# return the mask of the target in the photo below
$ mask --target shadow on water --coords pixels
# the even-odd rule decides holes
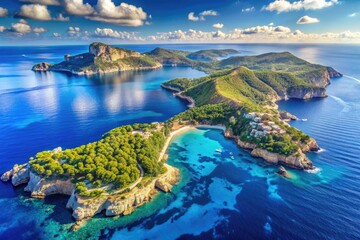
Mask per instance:
[[[71,211],[67,209],[66,208],[66,204],[69,198],[69,196],[57,194],[58,195],[51,195],[44,198],[44,205],[53,206],[54,206],[53,211],[44,221],[53,220],[61,224],[69,224],[74,222],[74,221],[71,215]]]

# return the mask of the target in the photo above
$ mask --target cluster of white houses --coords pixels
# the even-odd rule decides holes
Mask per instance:
[[[278,125],[274,122],[265,120],[263,120],[264,113],[250,112],[252,113],[248,113],[244,114],[244,117],[251,120],[250,123],[249,123],[252,129],[249,136],[262,137],[268,134],[283,134],[287,131],[284,130]]]

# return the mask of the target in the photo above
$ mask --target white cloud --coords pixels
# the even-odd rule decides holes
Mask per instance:
[[[320,22],[320,20],[316,18],[313,18],[308,16],[305,16],[301,17],[299,20],[298,18],[297,24],[311,24]]]
[[[64,0],[63,4],[64,6],[65,11],[70,14],[80,16],[85,16],[90,15],[94,13],[94,10],[92,6],[88,3],[86,3],[84,4],[83,0]]]
[[[188,20],[193,21],[198,21],[201,19],[199,17],[195,16],[195,13],[194,12],[190,12],[188,15]]]
[[[223,28],[224,24],[220,23],[213,24],[213,27],[216,28],[220,29]]]
[[[245,8],[240,11],[244,12],[254,12],[255,11],[255,7],[248,7],[250,8]]]
[[[157,35],[149,36],[147,39],[151,41],[178,42],[226,42],[277,42],[281,39],[285,39],[293,35],[290,28],[282,26],[256,26],[243,29],[235,29],[229,33],[225,33],[219,30],[214,32],[206,32],[197,30],[189,29],[188,31],[178,30],[171,32],[167,32],[157,33]]]
[[[0,33],[4,32],[6,29],[4,26],[0,26]]]
[[[350,17],[355,17],[359,15],[357,14],[359,13],[355,12],[348,15]]]
[[[5,8],[0,7],[0,17],[6,17],[8,14],[8,10]]]
[[[51,20],[51,17],[49,12],[46,6],[44,5],[34,4],[30,4],[28,5],[22,5],[19,12],[15,15],[18,17],[20,17],[27,18],[37,20],[42,20],[46,21],[47,20]]]
[[[206,10],[202,12],[198,15],[203,16],[217,16],[218,14],[216,11],[212,10]]]
[[[69,27],[67,32],[68,36],[72,37],[75,36],[80,35],[81,31],[82,30],[78,27],[73,27],[71,26]]]
[[[38,4],[45,5],[60,5],[60,2],[57,0],[19,0],[22,2],[26,2]]]
[[[291,32],[291,29],[287,27],[281,26],[269,26],[263,25],[265,26],[259,26],[247,28],[241,31],[242,34],[253,34],[264,33],[268,34],[281,33],[287,33]]]
[[[68,17],[64,17],[62,13],[60,13],[57,17],[52,20],[65,22],[70,20],[70,18]]]
[[[93,7],[88,3],[84,3],[83,0],[64,0],[64,6],[67,13],[72,15],[83,16],[87,19],[97,21],[116,24],[124,26],[143,26],[147,17],[147,13],[143,11],[142,7],[137,7],[133,5],[125,3],[122,3],[116,7],[115,3],[110,0],[98,0],[96,5]]]
[[[267,25],[271,26],[274,26],[274,23],[272,22]]]
[[[282,26],[257,26],[244,29],[235,29],[227,34],[220,31],[212,32],[206,32],[198,30],[189,29],[188,31],[178,30],[171,32],[166,32],[158,33],[155,35],[147,37],[147,41],[164,42],[236,42],[234,43],[243,42],[266,42],[272,43],[285,42],[338,42],[360,42],[360,32],[352,32],[348,31],[337,33],[330,33],[332,32],[317,34],[305,34],[299,30],[293,31],[289,28]]]
[[[42,33],[47,31],[46,29],[42,27],[38,27],[32,28],[29,24],[28,22],[23,19],[21,19],[16,23],[12,23],[10,28],[6,28],[4,27],[2,28],[2,32],[7,32],[12,33],[18,36],[20,36],[31,33],[36,33],[34,34],[39,35]],[[0,30],[1,32],[1,28]]]
[[[213,34],[213,37],[216,38],[223,38],[227,35],[219,30]]]
[[[275,1],[266,6],[263,7],[263,10],[272,11],[270,12],[275,11],[279,13],[284,12],[292,11],[305,10],[317,10],[329,7],[337,4],[340,2],[337,0],[300,0],[292,2],[291,2],[287,0],[275,0]]]
[[[22,34],[30,33],[32,29],[31,29],[30,25],[24,20],[23,19],[19,20],[19,22],[15,23],[13,23],[11,24],[11,28],[9,29],[10,31],[15,33]]]
[[[190,12],[188,15],[188,20],[193,21],[205,21],[205,17],[208,16],[218,16],[218,12],[213,10],[206,10],[201,12],[200,12],[198,16],[196,16],[194,12]]]
[[[93,36],[96,37],[110,38],[114,38],[124,40],[132,40],[136,41],[137,40],[141,40],[141,38],[138,38],[134,32],[123,32],[114,30],[110,28],[106,28],[100,29],[102,28],[96,28],[96,29]]]
[[[137,7],[133,5],[125,3],[121,3],[118,7],[110,0],[98,0],[97,4],[95,8],[96,10],[94,14],[86,17],[91,20],[104,22],[117,24],[125,26],[142,26],[147,17],[147,13],[145,13],[141,7]]]
[[[33,30],[33,32],[38,34],[41,33],[48,31],[44,28],[40,27],[35,27],[37,28],[33,28],[32,32]]]

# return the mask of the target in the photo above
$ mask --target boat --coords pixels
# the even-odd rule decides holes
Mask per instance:
[[[221,153],[223,151],[221,149],[217,149],[214,151],[219,152]]]
[[[233,160],[234,160],[234,156],[229,157]]]

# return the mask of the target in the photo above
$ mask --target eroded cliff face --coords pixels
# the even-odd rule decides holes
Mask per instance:
[[[6,172],[1,176],[1,180],[5,182],[9,181],[11,180],[14,187],[28,182],[30,178],[30,172],[28,164],[23,164],[21,165],[16,165],[10,170]]]
[[[314,167],[311,161],[305,156],[304,152],[314,151],[319,149],[318,145],[314,139],[310,139],[306,144],[299,144],[300,149],[291,155],[287,156],[276,153],[270,152],[264,149],[259,148],[254,144],[245,142],[240,140],[238,136],[234,136],[230,128],[228,128],[224,133],[225,137],[232,139],[236,142],[237,145],[244,149],[249,150],[251,155],[255,157],[261,158],[268,163],[276,165],[282,164],[293,168],[302,169],[313,169]]]
[[[327,97],[326,89],[321,87],[317,88],[308,87],[305,87],[301,88],[289,88],[287,92],[287,98],[306,99],[314,98],[318,98]]]
[[[89,46],[89,53],[93,54],[96,58],[101,58],[102,61],[107,62],[113,62],[119,60],[117,59],[121,59],[129,57],[139,57],[142,55],[138,52],[132,51],[114,47],[107,45],[99,43],[94,43]]]
[[[74,185],[69,179],[67,180],[62,180],[54,179],[52,180],[44,179],[37,175],[32,172],[30,172],[30,179],[27,185],[24,190],[30,192],[32,197],[41,198],[43,198],[49,195],[58,194],[71,195],[74,190]]]
[[[313,169],[314,167],[312,163],[305,155],[301,150],[299,150],[293,154],[289,156],[285,156],[277,153],[273,153],[261,148],[254,148],[251,152],[251,156],[258,157],[263,159],[268,163],[277,165],[282,164],[293,168],[304,169]]]
[[[172,187],[179,179],[179,170],[169,165],[165,164],[167,171],[166,173],[153,180],[145,186],[141,187],[136,187],[128,193],[124,194],[103,195],[99,197],[93,198],[83,197],[73,192],[67,204],[67,208],[73,209],[73,217],[77,220],[81,220],[89,218],[105,210],[105,216],[125,215],[129,214],[136,208],[151,200],[156,188],[166,192],[171,191]]]
[[[133,188],[130,192],[126,193],[112,194],[105,193],[98,197],[83,197],[75,193],[75,186],[69,179],[65,180],[59,179],[45,179],[32,172],[27,164],[16,166],[15,167],[1,176],[1,180],[6,182],[11,180],[14,187],[24,183],[28,183],[24,190],[30,192],[32,197],[41,198],[54,194],[59,194],[70,195],[68,202],[66,207],[73,210],[73,218],[78,221],[90,218],[95,215],[103,211],[105,211],[106,216],[125,215],[129,214],[135,210],[138,207],[151,200],[157,189],[167,192],[171,191],[173,185],[178,182],[180,175],[178,169],[166,164],[167,172],[159,176],[146,185]]]

